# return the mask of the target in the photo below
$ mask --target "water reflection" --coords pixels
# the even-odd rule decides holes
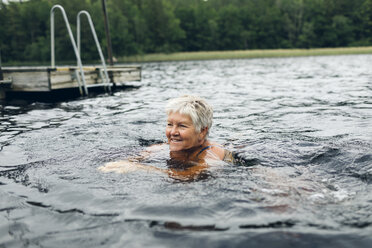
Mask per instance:
[[[371,214],[372,144],[372,103],[370,66],[372,57],[368,55],[353,56],[179,62],[143,64],[143,86],[135,90],[117,92],[113,95],[51,104],[36,103],[23,105],[11,104],[0,105],[0,238],[5,246],[90,246],[176,246],[180,241],[186,246],[199,245],[205,247],[225,246],[268,245],[299,246],[303,245],[335,247],[349,246],[369,247],[372,224]],[[237,163],[210,168],[201,180],[177,181],[166,174],[141,171],[124,174],[98,172],[97,168],[108,162],[124,160],[141,152],[148,146],[164,142],[165,115],[162,111],[167,99],[185,94],[199,94],[214,106],[215,116],[211,138],[234,152]],[[146,161],[147,164],[163,169],[174,166],[166,151]]]

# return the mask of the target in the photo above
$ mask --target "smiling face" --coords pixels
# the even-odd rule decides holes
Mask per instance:
[[[170,151],[180,151],[185,150],[202,145],[205,139],[207,131],[207,128],[205,128],[200,132],[197,131],[190,117],[191,116],[181,114],[177,112],[171,112],[168,116],[166,131],[166,137],[167,135]]]

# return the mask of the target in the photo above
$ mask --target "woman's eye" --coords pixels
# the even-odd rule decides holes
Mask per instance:
[[[173,125],[170,123],[168,123],[167,126],[170,127]]]

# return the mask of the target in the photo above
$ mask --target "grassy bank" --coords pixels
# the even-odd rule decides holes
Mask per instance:
[[[372,54],[372,47],[349,47],[347,48],[330,48],[308,49],[284,49],[250,50],[228,51],[221,51],[199,52],[185,52],[166,54],[152,54],[122,57],[119,58],[119,61],[124,63],[131,62],[143,62],[166,61],[198,60],[227,59],[259,58],[282,57],[311,56],[339,55],[356,54]]]
[[[343,55],[354,54],[372,54],[372,46],[367,47],[358,47],[336,48],[301,49],[276,49],[254,50],[223,51],[193,52],[184,52],[165,54],[151,54],[123,57],[119,57],[118,63],[137,63],[146,62],[169,61],[201,60],[231,59],[258,58],[288,57],[309,56]],[[34,61],[36,62],[24,61],[12,61],[10,62],[2,63],[2,66],[50,66],[50,61],[42,62]],[[76,61],[59,61],[58,65],[72,65],[76,64]],[[83,64],[100,64],[100,61],[83,61]]]

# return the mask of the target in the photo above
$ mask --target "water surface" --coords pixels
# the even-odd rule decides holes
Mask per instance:
[[[284,247],[369,247],[372,237],[372,90],[371,55],[354,55],[294,58],[202,61],[154,63],[143,64],[143,77],[140,88],[92,98],[56,103],[2,104],[0,110],[0,247],[98,247],[145,247],[245,247],[249,246]],[[164,142],[165,114],[163,110],[167,99],[185,94],[199,94],[212,104],[215,110],[211,139],[223,144],[238,155],[241,161],[238,165],[229,164],[211,168],[206,177],[189,182],[183,182],[158,173],[136,172],[127,174],[103,173],[96,169],[107,162],[120,160],[137,154],[149,145]],[[147,162],[155,166],[166,168],[166,154]]]

